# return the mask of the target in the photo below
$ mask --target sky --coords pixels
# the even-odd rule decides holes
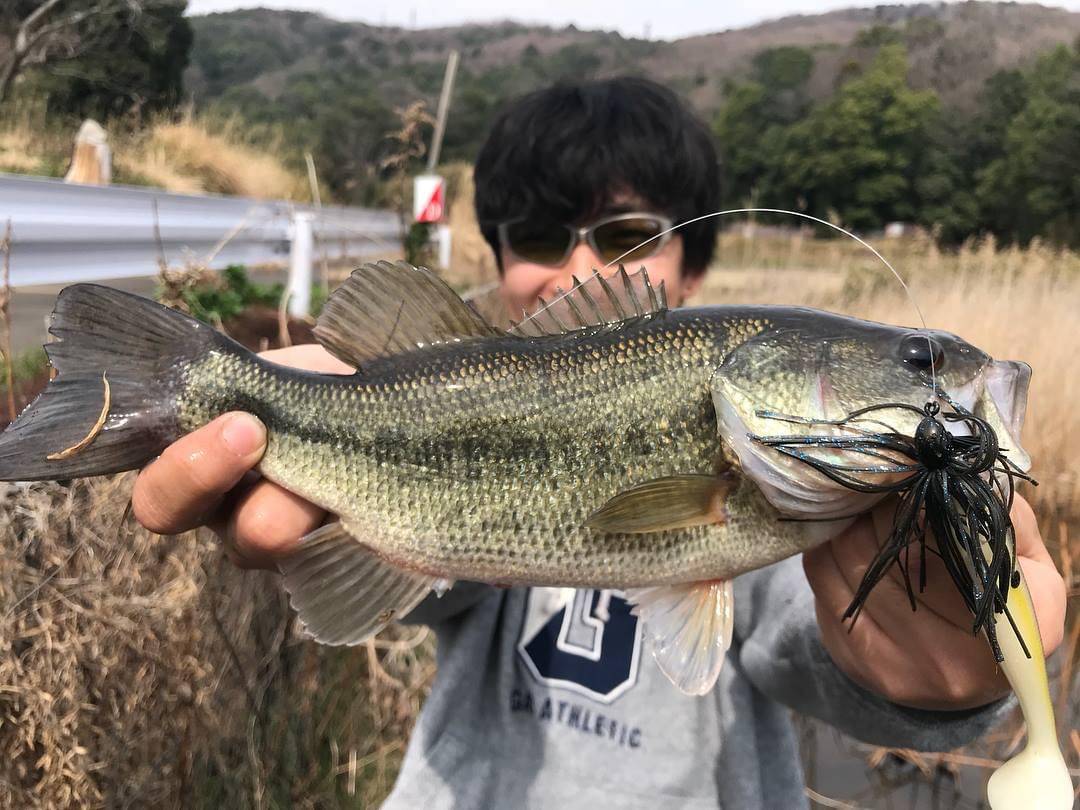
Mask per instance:
[[[433,27],[511,19],[560,27],[572,23],[582,29],[619,30],[624,36],[671,39],[741,27],[793,14],[813,14],[855,6],[873,6],[879,3],[854,0],[756,0],[752,2],[702,2],[698,0],[624,0],[586,3],[581,0],[546,0],[541,4],[519,4],[520,12],[504,0],[401,0],[272,0],[189,0],[189,15],[259,6],[316,11],[337,19],[407,27]],[[1043,4],[1080,11],[1080,0],[1052,0]],[[905,5],[910,0],[898,0]]]

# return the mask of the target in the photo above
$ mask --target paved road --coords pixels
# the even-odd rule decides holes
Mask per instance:
[[[39,286],[19,287],[13,291],[11,306],[11,342],[12,350],[16,356],[42,345],[46,336],[46,321],[53,309],[57,294],[64,288],[64,284],[44,284]],[[96,283],[151,297],[157,283],[151,275],[140,279],[104,279]],[[285,271],[261,270],[252,273],[252,280],[263,284],[285,281]]]
[[[10,310],[12,322],[12,351],[16,356],[44,344],[47,334],[46,319],[52,311],[57,295],[64,285],[23,286],[14,290]],[[156,283],[154,277],[102,280],[97,283],[146,296],[153,296]],[[285,280],[285,273],[276,271],[261,271],[252,275],[254,279],[264,284]]]
[[[46,336],[46,319],[52,311],[56,297],[64,285],[23,286],[14,290],[9,310],[11,317],[13,354],[17,356],[44,343]],[[153,277],[106,280],[101,281],[105,285],[147,296],[153,296],[155,281]]]

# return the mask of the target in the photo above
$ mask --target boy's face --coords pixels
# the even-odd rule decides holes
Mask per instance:
[[[531,311],[539,297],[549,300],[557,295],[556,289],[569,290],[573,283],[573,276],[583,281],[606,264],[585,241],[581,241],[562,265],[552,266],[528,262],[516,256],[502,244],[500,250],[503,269],[502,292],[511,318],[519,319],[523,310]],[[702,280],[702,275],[688,277],[683,274],[683,245],[681,236],[675,232],[658,252],[646,258],[626,265],[627,272],[635,272],[642,266],[646,267],[651,283],[656,287],[663,281],[670,306],[677,306],[698,289]],[[617,266],[604,271],[607,275],[617,272]]]

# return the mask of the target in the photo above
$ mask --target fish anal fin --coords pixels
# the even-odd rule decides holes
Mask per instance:
[[[732,582],[717,580],[670,586],[659,586],[626,590],[626,599],[634,605],[631,612],[642,618],[656,664],[673,684],[686,694],[702,696],[711,690],[719,676],[733,633],[734,608]]]
[[[632,487],[615,495],[589,517],[585,524],[588,528],[609,533],[645,533],[721,523],[726,521],[725,501],[735,485],[735,479],[729,475],[711,475],[687,474],[657,478]]]
[[[441,279],[427,268],[415,267],[404,262],[390,263],[385,261],[365,265],[354,271],[347,280],[332,293],[321,313],[314,331],[315,337],[327,350],[346,363],[358,367],[376,358],[411,351],[425,346],[475,337],[505,334],[502,330],[490,325]]]
[[[445,582],[434,577],[398,568],[380,558],[352,534],[344,524],[338,522],[323,526],[302,538],[298,551],[280,563],[284,586],[308,635],[318,642],[330,645],[356,645],[371,637],[393,620],[409,613],[437,584],[445,590]]]

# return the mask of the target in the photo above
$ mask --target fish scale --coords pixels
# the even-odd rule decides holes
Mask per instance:
[[[315,377],[220,353],[190,366],[180,406],[183,429],[191,431],[224,412],[242,407],[266,421],[271,438],[260,468],[265,477],[368,529],[367,541],[385,558],[414,569],[456,578],[619,587],[730,576],[755,561],[747,546],[762,547],[761,524],[772,508],[748,485],[732,498],[728,523],[650,534],[608,535],[583,526],[590,514],[625,486],[665,475],[690,472],[716,474],[725,468],[708,384],[731,344],[763,328],[758,317],[684,310],[618,330],[599,330],[583,341],[554,336],[523,345],[521,339],[496,339],[447,346],[396,361],[373,364],[355,377]],[[784,541],[800,531],[770,520]]]

